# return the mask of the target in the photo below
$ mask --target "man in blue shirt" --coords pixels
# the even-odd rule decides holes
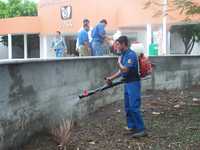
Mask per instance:
[[[102,20],[96,25],[92,31],[92,55],[95,56],[101,56],[106,54],[106,49],[104,45],[104,41],[106,37],[106,33],[105,28],[107,24],[107,21],[104,19]]]
[[[112,83],[112,80],[121,76],[123,77],[125,81],[124,90],[124,97],[125,109],[127,120],[127,124],[128,128],[131,132],[131,136],[135,138],[145,136],[147,135],[145,131],[144,123],[142,117],[140,113],[141,99],[141,86],[140,77],[138,71],[138,67],[139,67],[138,63],[138,59],[136,53],[128,48],[128,38],[125,36],[120,36],[116,41],[117,45],[117,49],[121,51],[121,56],[119,56],[118,61],[119,71],[109,77],[106,78],[107,83],[110,84]]]
[[[89,24],[85,24],[84,23],[83,28],[78,34],[78,39],[77,37],[78,43],[78,48],[79,56],[89,56],[91,52],[90,53],[89,42],[88,32],[89,30]]]

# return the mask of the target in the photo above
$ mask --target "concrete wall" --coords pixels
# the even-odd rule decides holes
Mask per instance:
[[[116,58],[110,57],[104,57],[98,58],[94,57],[92,58],[66,58],[57,60],[55,59],[48,60],[34,59],[25,61],[17,60],[10,62],[0,61],[0,150],[5,150],[12,147],[17,147],[20,143],[25,142],[34,133],[47,129],[51,126],[53,121],[58,121],[64,118],[69,118],[78,119],[84,117],[86,114],[94,112],[97,108],[113,102],[122,98],[122,91],[120,86],[81,100],[79,100],[77,96],[81,93],[83,89],[93,89],[104,84],[103,78],[112,72],[117,70],[116,65]],[[189,87],[194,84],[200,84],[200,56],[180,57],[176,57],[153,57],[152,61],[157,65],[152,77],[148,80],[143,81],[143,90],[148,89],[163,89],[184,88]]]
[[[41,60],[33,59],[31,63],[29,60],[25,62],[21,60],[6,63],[4,62],[0,62],[0,132],[0,150],[5,150],[9,146],[16,146],[27,138],[35,132],[40,131],[46,128],[51,124],[53,120],[60,120],[64,118],[68,118],[73,116],[73,118],[80,118],[86,114],[94,111],[96,108],[112,102],[120,98],[120,97],[115,88],[102,94],[98,94],[93,97],[87,98],[79,102],[78,95],[85,89],[93,89],[105,83],[103,78],[109,74],[116,62],[113,58],[103,58],[97,59],[93,58],[89,59],[72,59],[68,58],[64,60]]]
[[[156,89],[154,90],[161,89],[174,89],[178,88],[181,89],[190,87],[193,85],[200,85],[200,65],[199,67],[200,61],[200,56],[165,56],[161,57],[152,57],[152,62],[157,65],[150,80],[147,80],[143,81],[143,90],[148,89]]]

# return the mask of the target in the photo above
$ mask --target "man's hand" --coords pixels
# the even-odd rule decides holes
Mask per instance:
[[[107,84],[110,85],[112,85],[112,81],[111,77],[106,77],[105,79]]]
[[[124,72],[128,72],[128,68],[124,66],[123,66],[121,62],[122,58],[120,55],[118,58],[118,64],[120,71],[126,73]]]
[[[118,59],[118,65],[122,64],[121,63],[121,56],[119,56]]]
[[[108,85],[112,85],[112,81],[119,77],[120,77],[121,72],[120,69],[117,73],[116,71],[115,73],[108,77],[106,77],[104,78],[106,82]]]

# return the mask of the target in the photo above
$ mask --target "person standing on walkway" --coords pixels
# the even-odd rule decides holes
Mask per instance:
[[[138,60],[137,56],[135,52],[129,49],[128,44],[128,40],[127,36],[121,36],[116,40],[117,48],[120,52],[121,50],[121,55],[118,59],[118,63],[119,71],[112,75],[106,78],[106,83],[111,84],[113,80],[117,78],[122,76],[123,77],[125,81],[124,88],[124,99],[125,109],[127,120],[127,125],[129,130],[131,134],[130,135],[134,138],[145,136],[147,135],[145,131],[144,123],[140,112],[141,100],[141,86],[140,77],[138,71],[139,63],[138,65]]]
[[[106,49],[104,45],[104,41],[106,37],[106,33],[105,29],[107,24],[107,21],[104,19],[103,19],[93,28],[92,33],[92,55],[95,56],[102,56],[106,54]]]
[[[54,49],[56,53],[56,57],[63,57],[64,56],[64,52],[67,51],[67,46],[63,37],[62,36],[60,31],[56,31],[56,36],[52,44],[52,48]]]
[[[88,19],[84,19],[83,23],[83,27],[79,33],[78,34],[78,39],[77,37],[78,45],[78,49],[77,47],[79,54],[79,56],[89,56],[91,53],[89,40],[89,36],[88,33],[90,29],[89,25],[89,21]]]

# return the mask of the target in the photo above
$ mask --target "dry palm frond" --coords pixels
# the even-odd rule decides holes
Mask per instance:
[[[54,138],[55,141],[58,145],[58,149],[60,150],[64,150],[65,148],[65,147],[69,141],[70,133],[71,135],[71,129],[73,125],[72,121],[66,120],[63,119],[59,124],[57,127],[51,129],[51,134]]]

